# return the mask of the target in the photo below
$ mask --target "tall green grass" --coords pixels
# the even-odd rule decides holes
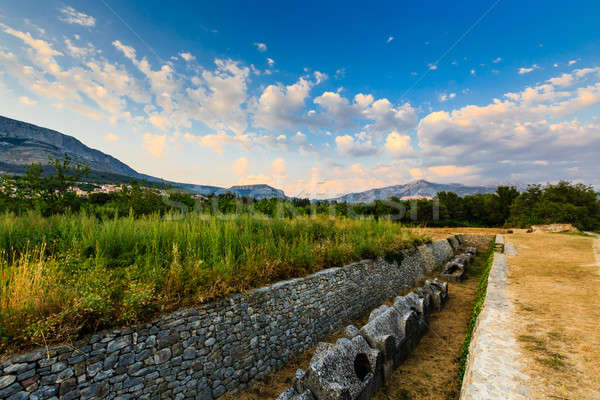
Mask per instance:
[[[266,219],[244,216],[228,218],[189,216],[180,220],[168,221],[156,215],[139,218],[130,217],[101,220],[86,214],[56,216],[45,218],[35,213],[20,216],[5,214],[0,216],[0,334],[2,341],[0,352],[12,347],[63,340],[102,328],[144,320],[157,313],[185,305],[202,302],[276,281],[305,275],[327,267],[339,266],[359,259],[393,256],[403,248],[423,243],[427,238],[415,234],[390,221],[318,218]]]

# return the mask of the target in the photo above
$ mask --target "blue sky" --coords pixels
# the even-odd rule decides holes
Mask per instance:
[[[474,1],[470,2],[352,2],[204,2],[48,1],[7,0],[0,9],[0,114],[62,131],[121,159],[140,172],[180,181],[225,186],[248,183],[266,183],[283,188],[288,194],[324,197],[423,178],[440,182],[487,183],[555,181],[562,178],[599,185],[597,158],[600,151],[600,37],[597,27],[600,4],[591,1],[563,2]]]

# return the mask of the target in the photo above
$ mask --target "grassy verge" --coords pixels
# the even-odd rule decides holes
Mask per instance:
[[[467,365],[467,362],[469,354],[469,347],[476,322],[481,311],[486,297],[488,280],[489,274],[493,261],[495,242],[495,238],[491,245],[488,256],[487,261],[484,266],[476,293],[476,297],[474,302],[473,309],[461,350],[459,361],[458,377],[459,389],[462,384]]]
[[[182,220],[168,221],[158,216],[118,218],[103,220],[84,214],[43,218],[38,213],[18,217],[8,213],[0,216],[0,353],[32,345],[63,341],[103,328],[146,320],[153,315],[187,305],[205,302],[218,297],[260,286],[279,280],[302,276],[324,268],[338,266],[364,258],[393,257],[403,248],[420,244],[429,240],[426,236],[413,233],[399,225],[388,221],[319,218],[263,219],[241,216],[227,219],[191,216]]]

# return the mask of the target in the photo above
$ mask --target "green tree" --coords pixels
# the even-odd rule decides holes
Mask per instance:
[[[498,186],[496,193],[498,197],[498,203],[499,211],[501,215],[502,223],[503,224],[509,219],[510,215],[510,210],[513,203],[515,199],[519,196],[519,191],[514,187],[510,186]]]

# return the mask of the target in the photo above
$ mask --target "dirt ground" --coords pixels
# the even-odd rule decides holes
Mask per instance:
[[[458,359],[472,309],[476,290],[487,256],[487,251],[481,251],[467,273],[467,279],[461,283],[449,283],[449,300],[442,311],[433,313],[430,317],[430,329],[417,347],[401,367],[395,371],[390,382],[386,388],[381,390],[375,398],[380,400],[425,399],[456,399],[460,390],[457,381]],[[249,400],[276,399],[282,391],[289,387],[298,368],[306,368],[313,354],[312,348],[293,359],[281,370],[243,392],[235,395],[227,394],[225,399]],[[344,334],[343,328],[323,341],[333,343]],[[357,326],[361,326],[368,321],[368,313],[361,319],[353,323]]]
[[[430,235],[433,241],[441,240],[448,237],[454,234],[462,233],[471,234],[489,234],[487,235],[496,234],[503,234],[507,233],[508,229],[498,228],[483,228],[461,227],[454,228],[410,228],[414,231],[424,233]]]
[[[505,240],[514,244],[518,255],[508,257],[510,293],[516,305],[518,336],[531,379],[529,392],[541,399],[600,399],[600,300],[600,268],[594,256],[593,247],[594,238],[575,234],[541,233],[532,234],[517,233],[505,236]]]

